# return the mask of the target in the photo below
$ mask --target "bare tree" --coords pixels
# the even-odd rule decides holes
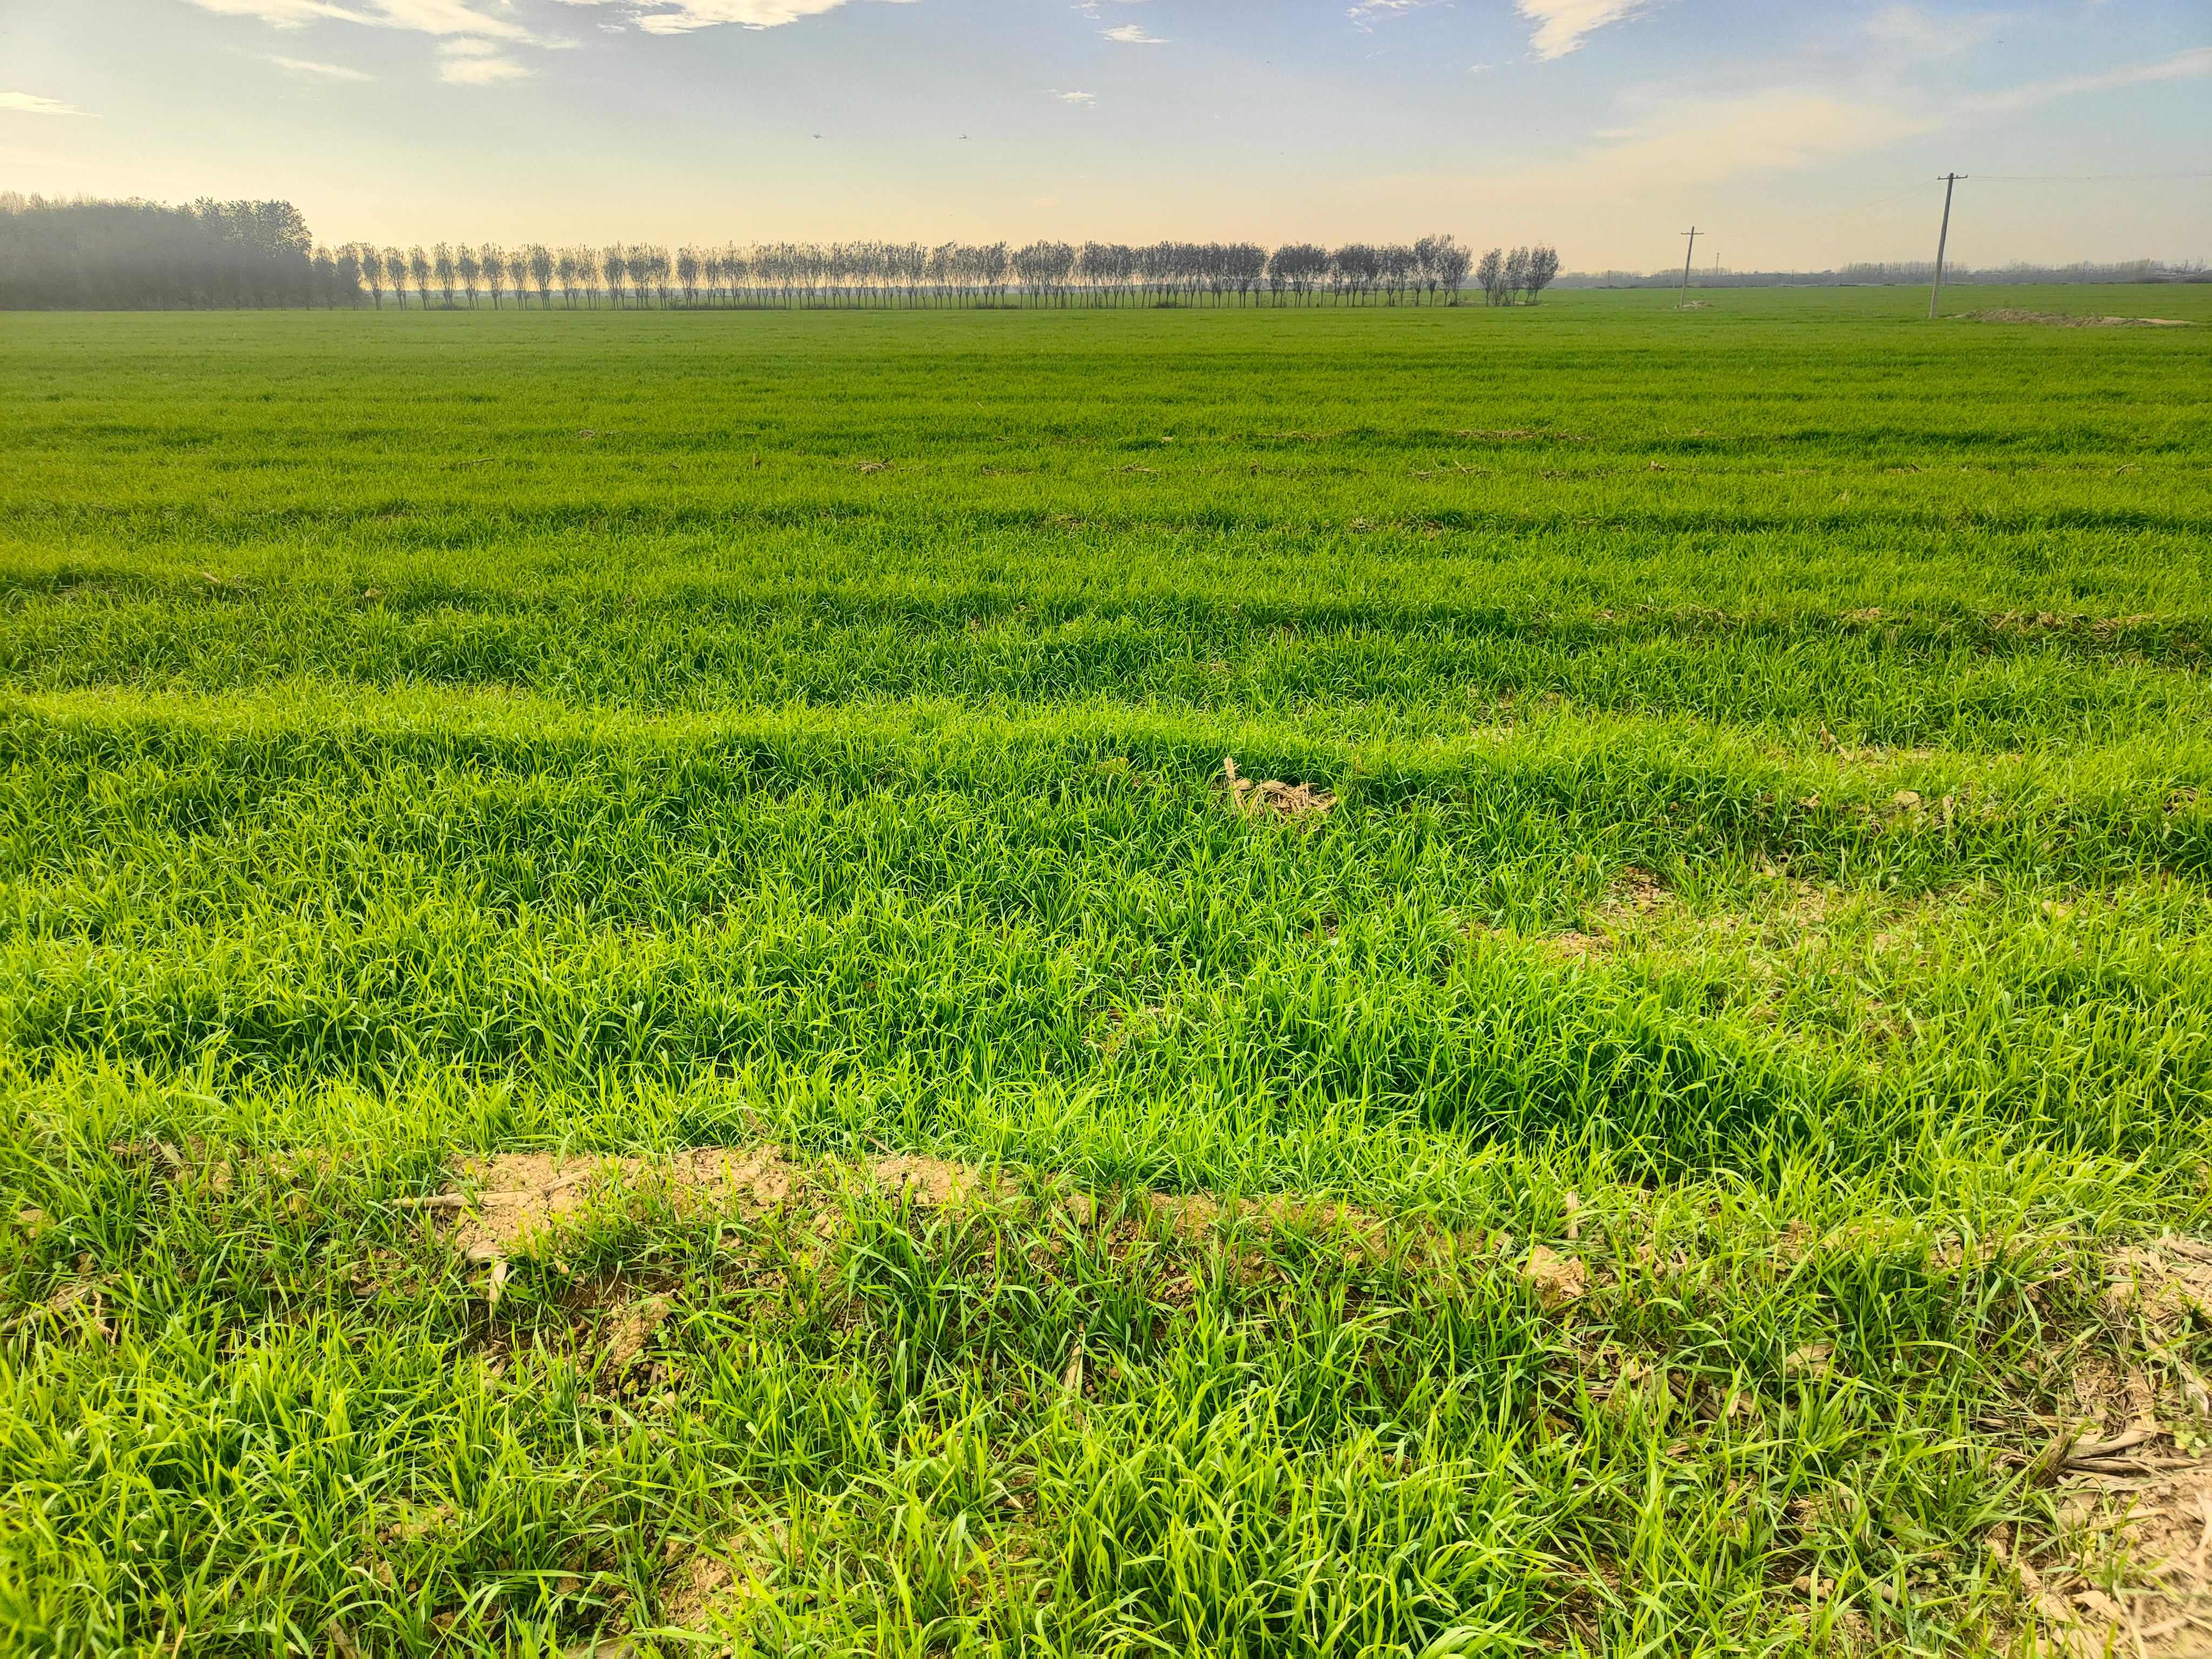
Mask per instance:
[[[483,274],[483,268],[473,247],[465,244],[459,246],[454,257],[454,265],[471,309],[476,307],[479,283]]]
[[[1504,284],[1504,257],[1501,249],[1494,247],[1484,253],[1475,267],[1476,278],[1483,290],[1486,305],[1495,306],[1500,303]]]
[[[528,247],[512,251],[507,257],[507,264],[508,276],[519,309],[524,307],[532,276],[532,270]]]
[[[1534,302],[1537,297],[1557,276],[1559,267],[1559,258],[1556,249],[1547,245],[1540,245],[1531,249],[1526,275],[1526,285],[1530,302]]]
[[[478,254],[481,272],[495,310],[499,309],[508,276],[505,251],[496,245],[487,243],[479,250]]]
[[[441,242],[432,251],[431,260],[446,308],[453,309],[453,296],[457,270],[456,261],[453,252],[446,243]]]
[[[406,258],[398,247],[386,247],[383,252],[385,270],[399,308],[404,309],[409,270]]]
[[[550,309],[551,289],[556,274],[556,261],[551,252],[544,245],[533,243],[527,248],[526,263],[528,274],[539,295],[542,309]]]
[[[703,262],[698,249],[686,245],[678,251],[675,261],[676,274],[686,304],[690,305],[696,299]]]
[[[624,283],[629,270],[629,262],[625,249],[619,246],[611,246],[605,249],[600,258],[599,264],[611,301],[618,307],[621,304]]]
[[[385,262],[382,252],[376,247],[364,244],[355,249],[355,254],[362,279],[369,290],[374,308],[380,310],[385,284]]]
[[[1524,246],[1514,249],[1506,256],[1504,276],[1506,304],[1518,303],[1518,297],[1527,286],[1530,270],[1530,251]]]
[[[416,245],[410,249],[407,258],[408,269],[416,290],[420,307],[426,309],[428,306],[428,292],[434,272],[434,263],[420,246]]]

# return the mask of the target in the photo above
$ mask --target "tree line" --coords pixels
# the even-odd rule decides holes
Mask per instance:
[[[1460,302],[1472,276],[1488,304],[1533,303],[1559,274],[1559,255],[1549,246],[1491,250],[1478,258],[1448,234],[1407,244],[1197,242],[925,244],[869,241],[667,246],[651,244],[563,246],[438,243],[431,246],[315,246],[298,211],[285,203],[201,203],[179,210],[146,203],[55,202],[0,196],[0,306],[20,308],[289,306],[441,308],[947,306],[1382,305]]]
[[[218,201],[204,198],[181,208],[140,201],[55,201],[0,192],[0,306],[10,308],[149,308],[306,305],[339,292],[335,282],[316,289],[318,258],[304,217],[291,204],[279,201]]]

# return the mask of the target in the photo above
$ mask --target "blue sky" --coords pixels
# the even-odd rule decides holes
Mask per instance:
[[[2203,0],[1790,6],[1735,0],[0,0],[0,187],[49,193],[289,197],[326,240],[749,240],[785,237],[1392,239],[1446,229],[1474,244],[1550,240],[1571,269],[1657,268],[1679,257],[1682,226],[1704,226],[1699,262],[1771,268],[1929,254],[1943,170],[1964,172],[1953,248],[1963,260],[2212,257],[2212,8]]]

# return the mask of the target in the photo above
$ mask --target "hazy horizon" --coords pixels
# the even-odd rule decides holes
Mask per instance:
[[[1699,224],[1698,265],[1802,270],[1931,257],[1944,170],[1963,172],[1950,255],[1965,266],[2212,257],[2212,180],[2198,171],[2212,136],[2212,20],[2185,3],[1839,7],[1813,16],[1717,0],[1370,0],[1351,6],[1118,0],[1039,6],[980,0],[98,0],[61,15],[0,14],[0,187],[48,195],[280,197],[296,203],[322,240],[708,243],[847,239],[1386,240],[1447,230],[1475,246],[1549,240],[1573,271],[1657,270],[1680,258],[1682,228]]]

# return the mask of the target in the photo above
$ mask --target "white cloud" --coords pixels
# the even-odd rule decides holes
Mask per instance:
[[[368,82],[374,78],[362,70],[342,65],[270,54],[266,60],[277,66],[299,74],[343,82]]]
[[[1076,106],[1089,106],[1097,103],[1096,94],[1087,91],[1065,91],[1054,94],[1060,101]]]
[[[1426,9],[1438,3],[1448,3],[1449,0],[1360,0],[1348,8],[1346,15],[1355,27],[1370,30],[1374,23]]]
[[[440,79],[456,85],[484,86],[526,77],[533,72],[526,66],[502,56],[471,54],[450,56],[441,64]]]
[[[217,15],[255,18],[276,27],[290,27],[324,19],[373,24],[383,20],[325,0],[191,0],[192,3]]]
[[[436,36],[473,35],[522,42],[532,40],[529,31],[509,18],[476,9],[463,0],[368,0],[362,5],[342,6],[327,0],[191,0],[191,3],[219,15],[252,17],[278,27],[291,27],[317,21],[332,20],[424,33]]]
[[[1152,34],[1140,25],[1128,22],[1101,32],[1102,38],[1115,43],[1138,45],[1166,43],[1163,38]]]
[[[677,34],[726,25],[757,29],[774,28],[840,9],[848,0],[562,0],[571,5],[631,4],[635,25],[645,32],[660,34]],[[906,3],[909,0],[885,0],[885,3]],[[601,25],[617,30],[621,26]]]
[[[1525,19],[1537,25],[1531,37],[1531,47],[1540,60],[1551,61],[1577,50],[1589,34],[1642,9],[1643,0],[1516,0],[1516,11]]]
[[[0,111],[48,116],[86,116],[87,112],[64,102],[20,91],[0,92]]]

